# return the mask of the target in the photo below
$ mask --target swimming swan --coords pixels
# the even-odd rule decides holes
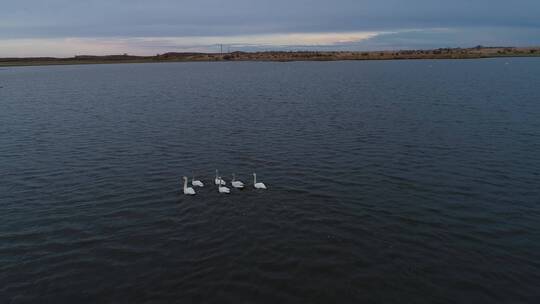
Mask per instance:
[[[194,176],[193,178],[192,176],[192,185],[198,187],[204,187],[204,183],[203,182],[199,180],[195,180]]]
[[[222,178],[218,177],[218,189],[219,193],[223,193],[228,194],[230,193],[230,189],[227,187],[221,185],[222,180],[220,179]]]
[[[226,185],[226,182],[219,177],[217,168],[216,171],[215,184],[218,185]]]
[[[254,188],[259,189],[267,189],[266,185],[263,183],[257,183],[256,178],[256,173],[253,173],[254,181]]]
[[[194,189],[190,187],[187,186],[188,180],[188,178],[184,176],[183,178],[184,180],[183,191],[185,195],[195,195],[196,193]]]
[[[240,181],[236,181],[235,179],[235,175],[233,172],[233,177],[231,183],[231,185],[235,188],[240,189],[244,188],[244,183]]]

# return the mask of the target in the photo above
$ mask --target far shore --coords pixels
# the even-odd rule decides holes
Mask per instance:
[[[273,52],[243,52],[221,53],[166,53],[153,56],[113,55],[101,56],[83,55],[66,58],[42,57],[10,58],[0,58],[0,67],[15,66],[62,65],[96,64],[119,63],[181,62],[251,61],[274,61],[278,62],[297,61],[328,61],[351,60],[392,60],[415,59],[468,59],[510,57],[540,57],[540,47],[488,47],[479,46],[472,48],[444,48],[428,50],[371,51],[367,52],[355,51],[301,51],[289,52],[285,51]]]

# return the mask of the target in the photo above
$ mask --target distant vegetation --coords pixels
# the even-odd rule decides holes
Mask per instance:
[[[202,61],[323,61],[346,60],[387,60],[410,59],[464,59],[506,57],[523,57],[540,56],[540,47],[524,47],[520,48],[510,47],[488,47],[479,46],[472,48],[444,48],[429,50],[407,50],[389,51],[357,52],[346,51],[342,52],[326,52],[312,51],[288,52],[284,51],[274,52],[243,52],[221,53],[168,53],[151,56],[114,55],[102,56],[83,55],[67,58],[38,57],[28,58],[0,58],[0,66],[44,65],[80,64],[115,63],[158,62],[179,62]]]

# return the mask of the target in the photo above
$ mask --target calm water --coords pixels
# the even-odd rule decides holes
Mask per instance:
[[[0,72],[0,303],[165,303],[172,302],[257,303],[407,302],[414,303],[538,303],[540,296],[540,59],[500,59],[459,61],[316,62],[278,63],[189,63],[2,68]],[[266,192],[249,189],[222,196],[210,185],[216,168],[229,180],[233,172],[247,183],[253,171],[270,187]],[[181,193],[180,176],[194,174],[208,183],[195,197],[186,197]]]

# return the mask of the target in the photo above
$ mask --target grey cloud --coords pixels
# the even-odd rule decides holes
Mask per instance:
[[[67,37],[107,37],[228,35],[267,33],[338,31],[362,31],[413,28],[496,26],[515,27],[540,27],[540,1],[532,0],[503,1],[499,0],[459,0],[453,1],[419,0],[404,1],[400,0],[328,1],[289,0],[259,1],[236,0],[222,1],[215,0],[183,1],[160,0],[156,1],[126,0],[105,0],[83,1],[54,0],[48,1],[32,0],[23,0],[4,3],[0,12],[0,37],[6,38]]]
[[[482,45],[540,45],[540,0],[516,0],[512,1],[494,0],[336,0],[332,1],[314,0],[186,0],[182,1],[166,0],[17,0],[5,0],[0,6],[0,56],[11,56],[30,52],[26,46],[33,45],[31,54],[64,54],[68,52],[95,52],[101,42],[104,46],[103,52],[117,52],[120,48],[143,54],[155,52],[191,50],[198,49],[204,51],[215,49],[215,44],[202,45],[198,43],[170,44],[160,41],[143,40],[136,43],[128,42],[141,37],[194,37],[193,41],[200,41],[200,37],[221,37],[228,42],[227,37],[296,33],[378,32],[377,36],[359,41],[326,45],[297,45],[242,43],[230,43],[234,49],[250,50],[271,49],[322,49],[355,50],[426,48]],[[76,42],[60,42],[64,38],[81,38]],[[86,44],[88,38],[92,40],[92,46]],[[48,40],[47,47],[43,46],[43,39]],[[114,44],[111,40],[118,39],[118,43]]]

